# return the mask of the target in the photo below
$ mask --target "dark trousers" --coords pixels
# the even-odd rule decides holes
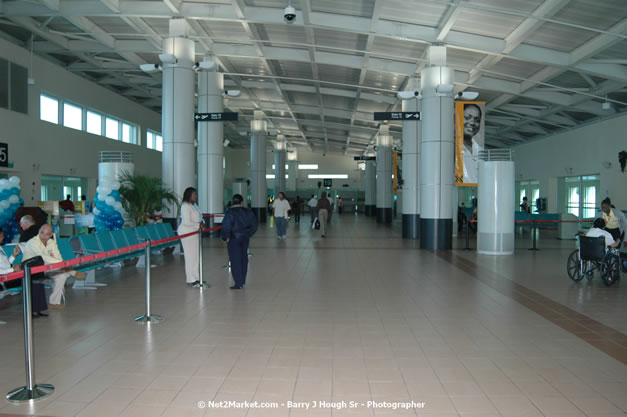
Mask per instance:
[[[227,244],[227,248],[231,265],[231,272],[236,286],[240,287],[244,285],[246,281],[248,262],[248,253],[249,239],[242,239],[230,238]]]
[[[295,212],[294,214],[295,220],[295,224],[299,224],[300,220],[300,212]]]
[[[38,313],[44,311],[48,309],[44,285],[39,281],[31,281],[31,295],[32,309],[33,313]],[[23,279],[21,280],[16,280],[8,281],[5,285],[7,289],[19,287],[23,285]]]

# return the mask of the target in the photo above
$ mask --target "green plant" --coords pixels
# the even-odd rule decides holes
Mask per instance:
[[[176,205],[178,211],[179,205],[179,199],[175,193],[163,186],[161,179],[153,177],[132,174],[125,172],[119,176],[118,180],[121,184],[119,191],[122,205],[128,214],[131,221],[137,226],[146,225],[150,216],[157,210],[162,208],[166,204],[171,204]]]

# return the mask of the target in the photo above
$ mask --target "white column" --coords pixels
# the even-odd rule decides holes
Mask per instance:
[[[418,239],[420,231],[420,180],[419,176],[420,158],[420,122],[416,121],[404,120],[402,124],[402,177],[403,181],[402,190],[402,237],[410,239]],[[402,111],[407,112],[415,112],[420,111],[420,101],[416,98],[402,101]],[[410,83],[410,89],[417,89],[417,86]]]
[[[515,170],[513,161],[479,161],[478,216],[477,252],[481,254],[496,255],[510,255],[514,254],[515,213]]]
[[[192,68],[194,63],[195,51],[194,41],[187,38],[187,23],[182,19],[171,19],[170,24],[170,38],[165,39],[163,45],[163,52],[160,56],[163,64],[162,97],[162,133],[163,141],[162,164],[162,181],[164,186],[174,191],[178,196],[182,198],[185,188],[196,185],[195,168],[196,151],[194,147],[194,72]],[[175,218],[177,214],[176,206],[164,206],[163,215],[167,218]]]
[[[277,140],[275,144],[274,155],[275,174],[274,183],[274,195],[277,199],[279,192],[286,192],[286,180],[285,176],[286,174],[286,148],[285,137],[282,135],[278,135]]]
[[[251,208],[256,216],[259,223],[265,223],[267,214],[267,192],[265,175],[266,161],[266,123],[263,119],[264,115],[262,111],[255,111],[254,119],[251,123],[251,161],[250,165],[251,195]]]
[[[223,159],[224,155],[223,136],[224,122],[198,122],[198,205],[202,212],[208,214],[218,214],[223,213],[224,193]],[[223,113],[223,74],[213,71],[199,71],[198,76],[198,113]]]
[[[454,124],[453,69],[439,65],[445,64],[446,56],[436,54],[446,47],[430,47],[430,58],[431,66],[421,72],[421,89],[422,95],[421,116],[420,193],[420,244],[422,249],[437,250],[447,250],[452,248],[452,215],[453,211],[452,202],[454,187]]]
[[[376,216],[376,160],[367,160],[365,170],[365,212],[366,216]]]
[[[393,218],[392,208],[393,200],[393,195],[392,190],[393,186],[392,171],[392,150],[393,138],[389,133],[389,126],[383,126],[379,134],[377,141],[377,162],[376,173],[377,177],[376,182],[376,209],[377,223],[391,223]]]

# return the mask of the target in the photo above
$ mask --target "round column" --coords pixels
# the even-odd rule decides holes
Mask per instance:
[[[365,215],[371,217],[376,215],[376,162],[373,160],[367,160],[365,170]]]
[[[478,203],[477,252],[481,254],[496,255],[510,255],[514,254],[515,220],[515,170],[513,161],[479,161]]]
[[[194,145],[194,92],[195,84],[193,67],[195,54],[194,41],[183,37],[172,37],[164,40],[163,47],[164,55],[169,55],[170,59],[163,63],[162,92],[162,133],[163,141],[162,164],[162,181],[164,186],[172,190],[182,199],[185,188],[196,185],[195,168],[196,151]],[[176,218],[178,213],[175,205],[165,205],[163,212],[164,218]],[[176,62],[170,61],[173,56]]]
[[[402,237],[408,239],[419,239],[420,223],[420,180],[419,176],[420,156],[420,122],[406,120],[402,122],[402,158],[403,163],[402,208]],[[418,99],[402,100],[402,111],[407,112],[413,112],[420,111],[420,103]]]
[[[278,192],[286,192],[286,177],[285,179],[286,171],[285,167],[286,165],[286,153],[285,138],[280,136],[279,136],[275,145],[274,156],[275,173],[274,184],[274,194],[275,198],[278,198]]]
[[[267,193],[265,172],[266,162],[266,123],[263,119],[263,112],[255,111],[255,119],[251,123],[251,161],[250,165],[251,193],[251,209],[257,218],[259,223],[266,223],[267,210],[266,191]]]
[[[391,223],[393,218],[392,206],[393,202],[392,191],[393,185],[392,170],[393,172],[392,161],[392,149],[393,137],[389,135],[386,125],[382,130],[378,138],[377,152],[376,183],[376,211],[377,223]]]
[[[454,125],[453,68],[434,66],[423,70],[421,74],[421,88],[422,92],[421,115],[420,191],[420,244],[422,249],[437,250],[448,250],[452,248],[452,237],[453,215],[452,198],[454,190]]]
[[[224,157],[223,134],[224,126],[222,122],[198,122],[198,204],[203,214],[223,214],[224,190],[223,157]],[[223,113],[223,73],[209,71],[199,71],[198,76],[198,113]],[[214,218],[208,218],[208,227],[214,227]]]
[[[243,197],[244,201],[244,206],[248,205],[247,204],[248,187],[246,181],[243,179],[238,179],[232,183],[232,195],[239,194]]]

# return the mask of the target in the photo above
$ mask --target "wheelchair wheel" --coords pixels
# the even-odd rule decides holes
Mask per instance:
[[[573,281],[577,282],[584,278],[581,269],[581,261],[579,257],[579,250],[575,250],[568,256],[567,267],[567,271],[568,275]]]
[[[601,271],[601,277],[605,285],[609,287],[613,285],[620,280],[620,258],[614,254],[609,254],[602,260]]]

